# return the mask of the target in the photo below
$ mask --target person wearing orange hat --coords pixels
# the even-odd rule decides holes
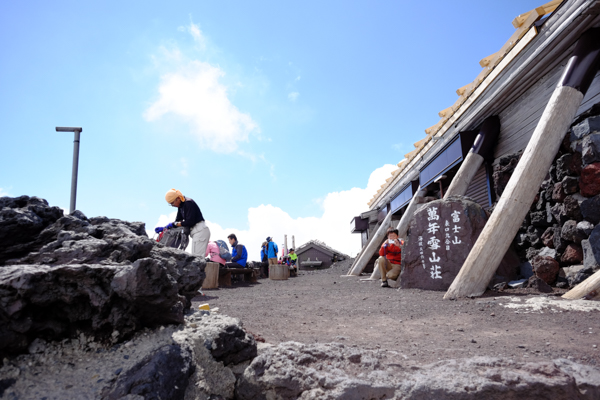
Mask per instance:
[[[208,243],[210,239],[210,230],[206,224],[201,211],[199,207],[193,199],[186,197],[178,190],[174,189],[170,189],[165,196],[165,200],[172,206],[178,208],[177,214],[175,222],[168,224],[166,228],[177,227],[186,227],[190,229],[190,235],[192,239],[192,254],[200,257],[204,257]]]

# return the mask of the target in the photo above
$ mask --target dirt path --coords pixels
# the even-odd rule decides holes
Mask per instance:
[[[207,301],[212,308],[218,307],[220,313],[242,319],[246,329],[273,344],[288,341],[311,343],[339,342],[371,349],[379,347],[397,351],[407,360],[418,364],[453,358],[462,358],[476,356],[494,356],[523,361],[546,360],[564,357],[585,364],[600,366],[600,302],[587,302],[598,308],[592,311],[563,310],[559,306],[568,303],[555,296],[536,295],[507,291],[503,293],[489,292],[482,298],[453,301],[442,300],[444,292],[382,288],[374,281],[362,281],[356,277],[342,277],[349,269],[350,259],[320,271],[301,271],[298,277],[283,281],[260,280],[255,284],[238,283],[231,288],[205,291],[206,296],[194,298],[195,305]],[[530,307],[515,309],[505,305],[521,306],[538,299],[556,303],[536,310]]]

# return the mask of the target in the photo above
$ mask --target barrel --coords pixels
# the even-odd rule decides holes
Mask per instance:
[[[202,289],[214,289],[218,288],[219,268],[220,264],[215,262],[206,262],[205,273],[206,275],[202,285]]]
[[[274,280],[287,280],[289,276],[289,268],[287,265],[283,264],[272,264],[274,265],[269,265],[269,279]]]

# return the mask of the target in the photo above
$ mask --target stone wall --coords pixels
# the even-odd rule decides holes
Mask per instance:
[[[562,288],[570,288],[580,283],[600,268],[600,115],[585,115],[575,122],[567,134],[555,159],[514,241],[515,246],[522,260],[520,267],[521,276],[526,279],[535,274],[547,283]],[[493,180],[497,198],[499,198],[520,157],[520,153],[499,159],[494,168]]]

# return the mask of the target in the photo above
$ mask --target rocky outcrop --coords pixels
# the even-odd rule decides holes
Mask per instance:
[[[104,346],[83,335],[75,339],[49,343],[39,339],[30,346],[29,353],[7,360],[0,368],[0,398],[30,398],[175,399],[231,399],[234,395],[236,377],[257,354],[257,347],[252,336],[245,332],[239,320],[213,313],[196,312],[187,316],[183,325],[152,330],[146,329],[135,334],[130,340],[111,346]],[[229,364],[225,359],[232,360]]]
[[[339,344],[315,344],[309,345],[293,342],[287,342],[267,350],[252,361],[238,381],[236,388],[237,399],[330,399],[373,399],[394,398],[407,400],[426,399],[450,400],[473,399],[505,399],[509,398],[530,399],[550,398],[558,400],[575,399],[594,399],[600,397],[600,375],[597,370],[563,359],[551,362],[521,363],[486,357],[461,360],[449,360],[418,367],[407,368],[402,362],[399,354],[393,352],[361,350]]]
[[[45,200],[24,196],[17,198],[0,198],[2,224],[0,228],[0,235],[8,245],[0,249],[0,354],[23,352],[34,339],[55,340],[75,337],[82,333],[99,341],[119,342],[142,328],[183,322],[183,315],[204,279],[204,260],[181,251],[165,247],[148,238],[143,223],[132,223],[104,217],[88,218],[80,211],[64,216],[61,209],[49,206]]]
[[[528,259],[536,270],[535,258],[542,253],[538,250],[543,246],[556,250],[553,254],[542,254],[554,260],[538,260],[538,277],[550,284],[559,284],[563,287],[578,284],[585,275],[580,274],[577,279],[557,279],[558,269],[583,264],[589,269],[596,270],[597,261],[596,256],[592,250],[598,239],[591,238],[592,231],[600,224],[600,177],[599,126],[600,116],[587,115],[571,128],[570,134],[566,136],[551,168],[537,195],[525,220],[514,240],[514,244],[523,262]],[[499,160],[494,168],[497,173],[506,170],[506,160],[516,160],[521,155],[517,153]],[[594,112],[600,110],[596,105]]]

